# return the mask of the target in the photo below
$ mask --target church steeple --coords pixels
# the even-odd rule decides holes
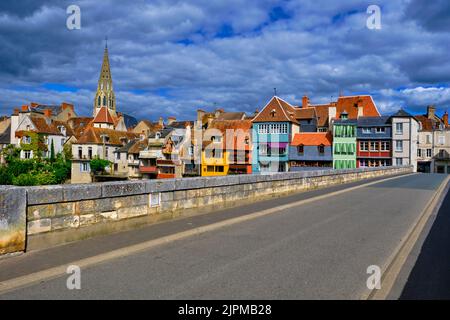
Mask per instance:
[[[115,96],[113,88],[112,78],[110,69],[109,58],[108,53],[107,40],[106,40],[102,64],[98,84],[96,95],[94,101],[94,118],[102,107],[107,107],[111,114],[115,116],[116,114],[116,107]]]

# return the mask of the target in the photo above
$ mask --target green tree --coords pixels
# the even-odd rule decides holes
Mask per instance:
[[[93,173],[97,173],[104,172],[106,167],[110,165],[111,164],[110,161],[98,158],[99,157],[96,157],[90,161],[90,166],[91,170]]]

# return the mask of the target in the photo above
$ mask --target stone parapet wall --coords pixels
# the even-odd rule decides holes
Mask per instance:
[[[120,223],[125,221],[140,221],[131,227],[141,224],[148,224],[181,216],[210,211],[216,208],[223,208],[289,193],[303,191],[371,178],[408,173],[412,172],[412,166],[373,168],[365,168],[342,170],[325,170],[294,172],[263,175],[241,175],[217,177],[203,177],[161,180],[145,180],[69,185],[48,186],[17,188],[24,204],[22,210],[26,210],[26,233],[29,246],[33,249],[86,238],[94,235],[123,230]],[[41,239],[32,245],[33,239]],[[141,218],[136,220],[130,218]]]

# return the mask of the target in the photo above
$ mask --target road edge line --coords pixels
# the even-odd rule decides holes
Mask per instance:
[[[381,289],[376,289],[368,290],[361,296],[361,300],[386,300],[390,293],[401,271],[431,216],[439,211],[445,197],[450,188],[450,175],[443,180],[443,181],[432,197],[428,202],[419,216],[415,221],[407,233],[405,238],[399,244],[386,262],[382,272],[381,283]]]

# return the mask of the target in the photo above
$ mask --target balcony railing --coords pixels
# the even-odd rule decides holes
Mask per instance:
[[[157,167],[155,166],[140,166],[139,169],[140,172],[143,173],[157,173]]]

